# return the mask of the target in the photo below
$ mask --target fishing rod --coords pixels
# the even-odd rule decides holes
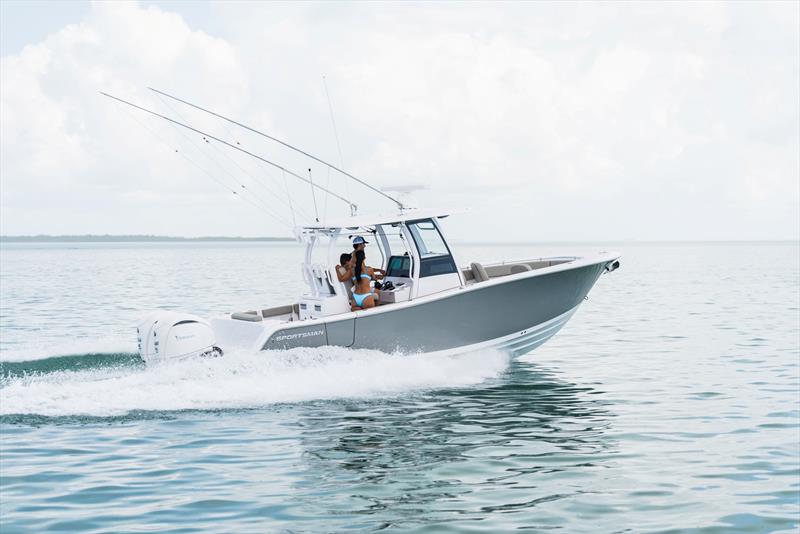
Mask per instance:
[[[298,148],[288,143],[256,129],[210,110],[154,88],[148,87],[149,90],[167,97],[199,110],[207,113],[229,122],[271,140],[314,160],[352,179],[362,185],[388,199],[395,203],[401,210],[405,208],[402,202],[336,166]]]
[[[276,214],[266,202],[231,175],[235,183],[259,201],[259,203],[254,202],[253,200],[244,196],[234,188],[210,172],[205,168],[189,157],[184,151],[176,149],[169,143],[148,126],[134,116],[132,112],[125,111],[129,116],[144,129],[150,133],[155,138],[165,145],[171,153],[173,151],[207,175],[214,181],[237,197],[247,202],[275,220],[282,225],[287,227],[291,230],[293,227]]]
[[[333,192],[328,189],[316,184],[284,167],[233,144],[181,122],[123,99],[104,92],[100,90],[100,94],[107,97],[175,124],[223,144],[257,159],[295,177],[306,183],[323,191],[348,204],[353,214],[357,212],[357,205],[351,201]]]
[[[238,163],[225,149],[216,144],[208,143],[213,149],[224,157],[255,183],[263,188],[263,190],[275,197],[279,201],[283,202],[282,196],[270,187],[268,187],[269,180],[260,180],[255,177]],[[177,116],[177,118],[185,122],[190,123],[187,119],[164,98],[160,95],[157,95],[169,110]],[[206,152],[206,156],[226,173],[236,179],[225,167],[210,154]],[[197,147],[194,141],[180,128],[173,124],[169,125],[174,128],[186,139],[193,145]],[[225,128],[237,145],[241,144],[236,140],[236,136],[226,124]],[[298,207],[299,210],[303,212],[306,217],[311,218],[304,210]],[[290,205],[291,201],[287,188],[287,200]],[[289,210],[294,210],[291,206]]]

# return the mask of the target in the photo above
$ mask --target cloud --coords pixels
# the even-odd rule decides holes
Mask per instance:
[[[138,214],[157,221],[159,208],[168,213],[177,193],[187,199],[218,192],[203,181],[199,185],[185,163],[168,150],[142,124],[155,127],[145,116],[135,116],[99,95],[99,90],[110,91],[155,106],[158,101],[143,88],[148,83],[167,85],[194,92],[212,104],[240,101],[247,90],[247,77],[240,64],[237,51],[227,42],[190,29],[180,16],[152,7],[144,8],[132,3],[95,3],[86,18],[47,37],[43,42],[27,46],[17,55],[2,57],[0,101],[2,151],[3,233],[103,231],[121,220],[135,221]],[[142,227],[154,231],[157,225],[144,223]],[[208,199],[197,206],[199,212],[209,203]]]
[[[285,228],[222,188],[246,186],[281,220],[291,219],[283,194],[288,190],[307,215],[313,210],[307,186],[235,153],[197,144],[203,140],[98,98],[101,88],[189,121],[304,173],[309,164],[286,151],[175,103],[168,104],[143,88],[153,84],[283,137],[331,161],[339,162],[321,75],[326,74],[347,169],[377,184],[426,183],[423,205],[462,203],[478,207],[483,215],[451,224],[457,237],[489,238],[502,228],[507,239],[575,239],[798,238],[800,61],[797,4],[664,4],[651,5],[473,4],[466,8],[432,4],[244,4],[211,6],[209,20],[195,19],[198,26],[215,28],[214,36],[189,26],[181,14],[134,3],[95,3],[84,19],[2,60],[2,215],[3,232],[138,232],[257,235],[286,232]],[[314,179],[355,197],[360,206],[388,208],[380,199],[313,164]],[[326,210],[343,215],[346,207],[331,200]]]

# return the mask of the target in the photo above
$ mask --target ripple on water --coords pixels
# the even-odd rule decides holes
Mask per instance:
[[[158,295],[173,294],[168,273],[181,273],[182,292],[169,307],[197,310],[196,294],[206,295],[217,309],[198,310],[201,314],[248,308],[253,291],[244,281],[279,276],[262,257],[293,261],[292,248],[184,248],[48,251],[3,254],[0,377],[0,527],[4,532],[217,531],[333,531],[502,532],[514,530],[588,532],[796,532],[800,491],[798,428],[798,247],[757,245],[631,245],[622,269],[602,279],[562,333],[530,355],[512,360],[493,354],[432,362],[420,357],[365,352],[300,353],[260,359],[244,354],[216,361],[147,370],[130,351],[130,332],[137,310],[159,306]],[[523,257],[528,250],[466,248],[471,256]],[[266,296],[277,301],[291,297],[299,288],[286,286]],[[222,280],[216,275],[233,265],[242,270]],[[29,294],[43,295],[44,303],[31,304]],[[75,272],[59,273],[63,264],[74,265]],[[41,293],[41,279],[52,281]],[[92,272],[91,283],[79,273]]]

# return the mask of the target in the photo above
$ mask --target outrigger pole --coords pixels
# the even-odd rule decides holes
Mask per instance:
[[[405,208],[402,202],[336,166],[302,150],[288,143],[256,129],[241,123],[210,110],[154,88],[147,87],[152,91],[184,104],[222,119],[240,127],[269,139],[316,161],[350,178],[360,184],[379,194],[395,203],[401,210]]]
[[[233,144],[188,125],[156,112],[104,92],[100,91],[102,95],[130,106],[137,109],[165,120],[214,140],[257,159],[291,175],[310,185],[319,189],[348,204],[353,215],[357,210],[357,205],[351,201],[333,192],[326,188],[316,184],[300,175],[273,162]]]

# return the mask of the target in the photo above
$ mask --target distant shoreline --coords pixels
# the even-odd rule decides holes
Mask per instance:
[[[0,242],[17,243],[50,243],[93,242],[293,242],[294,238],[282,237],[226,237],[220,236],[186,237],[143,235],[98,235],[88,234],[86,235],[40,235],[0,236]]]

